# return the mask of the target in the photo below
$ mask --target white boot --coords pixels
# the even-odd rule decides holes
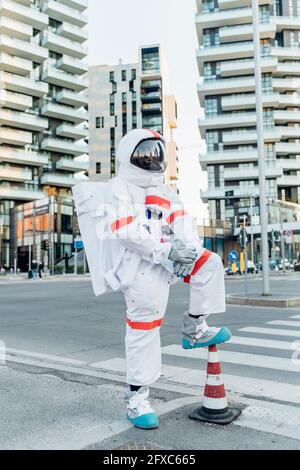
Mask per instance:
[[[190,349],[202,347],[206,347],[217,344],[225,342],[231,339],[232,335],[229,329],[225,327],[215,328],[217,327],[209,327],[205,321],[206,316],[203,315],[198,318],[190,316],[188,311],[184,314],[182,331],[183,335],[182,344],[183,349]]]
[[[148,400],[149,396],[149,387],[141,387],[138,391],[134,391],[128,390],[125,399],[127,406],[128,412],[127,416],[128,420],[138,428],[147,429],[153,429],[158,427],[159,425],[158,417],[152,408]]]

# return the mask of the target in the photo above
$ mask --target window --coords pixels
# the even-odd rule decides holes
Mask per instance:
[[[101,162],[96,162],[96,174],[101,174]]]
[[[112,93],[117,93],[117,83],[116,82],[112,82]]]
[[[259,9],[260,23],[268,23],[270,20],[270,12],[269,5],[265,5],[267,4],[263,5],[259,5]]]
[[[126,70],[122,70],[122,81],[126,81],[127,79],[127,71]]]
[[[271,52],[271,47],[270,40],[268,39],[263,39],[260,41],[261,47],[261,56],[263,57],[270,56]]]
[[[265,144],[264,149],[265,147],[265,161],[267,166],[270,167],[275,167],[276,165],[276,160],[275,145],[272,143],[267,143],[269,144]]]
[[[110,116],[114,116],[115,114],[115,98],[113,93],[111,94],[110,95]]]
[[[262,89],[264,93],[268,93],[272,92],[272,77],[271,73],[263,73],[262,76]]]
[[[205,114],[206,116],[210,116],[217,115],[218,113],[218,111],[220,99],[219,97],[207,97],[205,100]]]
[[[203,0],[202,7],[203,14],[204,13],[208,13],[216,11],[218,11],[218,0]]]
[[[264,126],[268,128],[273,127],[274,125],[274,113],[272,108],[265,108],[263,111],[264,122]]]
[[[131,80],[135,80],[136,78],[136,69],[132,69],[131,72]]]
[[[222,133],[223,132],[219,131],[208,130],[206,133],[206,138],[207,150],[210,151],[216,151],[224,149],[223,148],[222,137]]]
[[[206,81],[213,80],[219,78],[220,78],[220,62],[208,62],[204,64],[204,80]]]
[[[110,82],[114,82],[115,81],[114,78],[114,73],[112,70],[109,74],[109,78]]]
[[[277,16],[282,16],[282,0],[273,0],[273,7],[274,15]]]
[[[101,126],[101,121],[100,117],[96,117],[96,128],[100,128]]]
[[[203,34],[203,46],[206,47],[215,46],[220,45],[219,28],[211,28],[207,29],[204,29]]]
[[[119,126],[118,125],[118,117],[116,114],[115,119],[115,127]]]
[[[153,48],[148,48],[142,49],[142,70],[144,74],[152,74],[159,73],[160,69],[160,65],[159,48],[157,47],[151,47]]]
[[[122,104],[126,104],[127,102],[127,93],[125,92],[123,93],[122,94]]]

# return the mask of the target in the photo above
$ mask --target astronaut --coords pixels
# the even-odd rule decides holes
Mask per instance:
[[[124,136],[119,145],[117,155],[120,164],[118,175],[109,182],[112,208],[109,222],[111,233],[126,250],[116,274],[126,301],[127,313],[126,338],[125,337],[128,391],[125,398],[127,405],[127,418],[137,427],[147,429],[155,428],[159,426],[158,418],[149,401],[149,385],[156,381],[161,373],[161,357],[160,328],[163,323],[171,284],[182,278],[190,287],[189,310],[183,315],[182,334],[182,348],[187,349],[203,347],[228,341],[232,335],[226,327],[218,328],[209,327],[205,321],[208,315],[225,311],[225,295],[223,267],[220,257],[202,247],[193,224],[193,220],[185,211],[177,193],[164,184],[164,174],[167,164],[164,138],[156,132],[148,129],[134,129]]]

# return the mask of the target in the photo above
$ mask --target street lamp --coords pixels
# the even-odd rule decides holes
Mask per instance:
[[[261,63],[259,23],[259,15],[258,0],[252,0],[253,32],[254,60],[255,72],[256,104],[256,112],[257,144],[258,161],[259,175],[260,214],[261,236],[262,259],[263,277],[263,295],[270,295],[269,265],[268,260],[268,228],[266,202],[266,186],[265,169],[264,146],[264,130],[262,98],[262,86]]]

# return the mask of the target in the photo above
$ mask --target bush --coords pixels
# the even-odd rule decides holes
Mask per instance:
[[[54,269],[54,274],[60,275],[63,274],[64,270],[64,267],[62,266],[55,266]]]

